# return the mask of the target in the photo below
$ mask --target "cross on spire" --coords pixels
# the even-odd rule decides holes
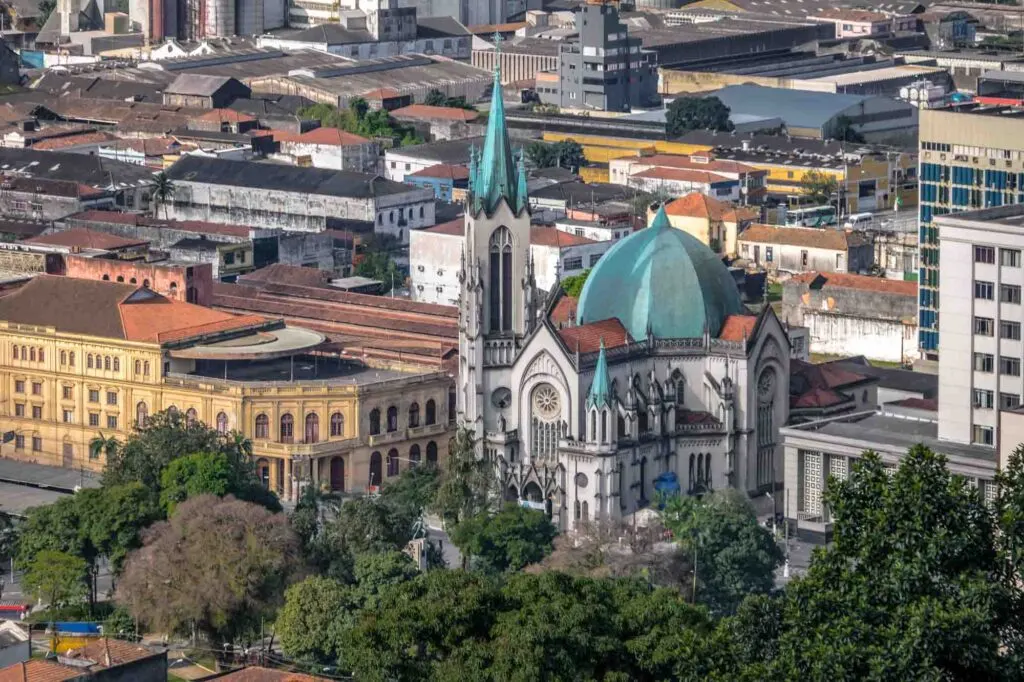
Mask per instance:
[[[501,43],[505,41],[505,39],[500,32],[496,31],[493,35],[494,42],[496,51],[500,53],[501,47]]]

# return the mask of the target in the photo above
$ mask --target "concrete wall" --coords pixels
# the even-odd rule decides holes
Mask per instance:
[[[738,240],[740,257],[750,259],[757,265],[771,272],[781,270],[793,273],[812,271],[825,272],[851,272],[856,273],[870,267],[872,258],[872,249],[870,245],[846,251],[780,244],[763,244],[745,241],[741,235]],[[772,253],[772,260],[767,259],[768,248]]]
[[[0,648],[0,669],[23,662],[30,660],[31,656],[31,643],[27,638],[24,642],[20,642],[6,647]]]
[[[302,143],[285,141],[281,143],[280,148],[281,152],[295,157],[309,156],[313,167],[360,172],[375,173],[377,169],[379,154],[377,143],[370,142],[365,144],[344,146]]]
[[[334,271],[334,257],[333,236],[325,234],[287,233],[280,235],[278,242],[278,262],[283,264],[303,266],[312,266],[322,270]]]
[[[1001,411],[999,415],[998,444],[999,464],[1004,470],[1009,462],[1010,456],[1019,445],[1024,444],[1024,412],[1014,411]]]
[[[807,310],[800,316],[801,324],[810,330],[810,352],[832,355],[862,355],[870,359],[891,362],[902,362],[916,356],[916,345],[917,325],[897,321],[838,314],[830,312]]]
[[[213,268],[211,264],[205,263],[186,265],[92,258],[69,254],[65,258],[65,275],[74,278],[116,281],[145,285],[154,291],[170,298],[181,301],[187,301],[190,291],[193,296],[191,302],[206,306],[211,305],[213,276]]]
[[[447,305],[458,305],[460,289],[457,275],[461,264],[461,258],[465,241],[462,235],[451,235],[422,231],[414,231],[410,234],[409,251],[411,291],[412,300]]]

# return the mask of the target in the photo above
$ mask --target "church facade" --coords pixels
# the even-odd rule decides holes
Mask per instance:
[[[457,398],[461,424],[474,432],[480,453],[492,463],[506,499],[548,509],[557,527],[572,531],[582,520],[622,518],[652,503],[658,490],[691,494],[730,486],[753,494],[774,489],[783,476],[778,434],[788,415],[790,341],[769,305],[755,317],[742,304],[734,281],[718,257],[695,238],[671,226],[662,208],[649,226],[618,242],[593,268],[577,302],[556,287],[551,294],[538,290],[529,256],[530,219],[524,162],[513,155],[505,128],[500,86],[496,79],[487,132],[481,153],[472,155],[460,283],[460,362]]]

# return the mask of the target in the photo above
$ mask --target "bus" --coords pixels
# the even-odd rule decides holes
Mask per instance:
[[[829,225],[835,225],[837,221],[837,213],[835,207],[830,205],[806,207],[787,210],[786,215],[786,225],[800,227],[819,227]]]

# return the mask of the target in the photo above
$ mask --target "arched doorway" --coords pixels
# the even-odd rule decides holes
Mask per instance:
[[[506,491],[505,500],[511,502],[516,502],[519,498],[519,494],[518,490],[515,485],[510,485]]]
[[[529,482],[523,489],[523,496],[527,501],[538,503],[543,502],[543,492],[540,487],[536,482]]]
[[[378,486],[381,484],[382,476],[382,458],[380,452],[372,452],[370,459],[370,469],[369,486]]]
[[[330,489],[335,492],[343,492],[345,488],[345,463],[343,457],[333,457],[330,461]]]
[[[263,487],[269,489],[270,487],[270,464],[268,460],[262,458],[257,460],[256,465],[256,469],[258,477]]]

